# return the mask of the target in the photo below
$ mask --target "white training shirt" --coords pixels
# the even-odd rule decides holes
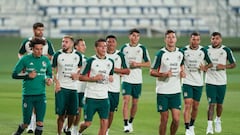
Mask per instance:
[[[222,70],[216,70],[216,66],[219,64],[227,65],[227,61],[228,59],[229,63],[235,63],[236,61],[232,53],[231,49],[223,45],[219,48],[213,48],[212,45],[209,45],[207,49],[208,50],[208,54],[213,64],[213,67],[209,69],[208,70],[206,73],[206,78],[205,82],[209,84],[218,85],[225,85],[227,84],[227,80],[226,69]]]
[[[85,91],[87,82],[81,81],[77,81],[77,92],[80,93],[84,93]],[[87,57],[86,58],[84,54],[82,54],[82,63],[81,72],[83,71],[82,68],[83,70],[86,65]]]
[[[121,48],[121,52],[125,55],[126,61],[127,63],[131,63],[129,62],[134,61],[140,63],[143,61],[146,62],[150,61],[150,59],[148,51],[142,44],[138,44],[137,46],[131,46],[128,44],[130,43],[126,44]],[[133,84],[141,84],[143,82],[142,75],[142,69],[140,68],[130,68],[130,74],[128,75],[124,75],[122,79],[123,82],[127,82]]]
[[[83,70],[82,75],[86,75],[86,73],[89,77],[93,77],[97,75],[97,74],[101,74],[105,77],[104,78],[102,81],[94,82],[87,82],[87,85],[85,91],[85,97],[89,98],[100,99],[104,99],[108,98],[108,92],[109,86],[108,88],[109,82],[109,76],[112,75],[113,75],[114,69],[114,62],[110,58],[100,59],[95,55],[93,56],[87,60],[87,64],[85,68]]]
[[[114,62],[114,67],[117,68],[127,68],[127,67],[124,56],[122,53],[117,50],[112,54],[109,54],[108,52],[107,57],[111,58]],[[109,91],[112,92],[119,93],[120,91],[120,84],[121,78],[119,74],[115,73],[113,75],[114,80],[113,78],[113,82],[110,82],[109,85]]]
[[[186,75],[185,79],[184,77],[183,79],[183,83],[186,84],[194,86],[203,86],[204,81],[203,80],[203,72],[204,71],[200,70],[200,65],[206,65],[206,63],[211,63],[211,62],[207,54],[207,50],[203,48],[203,47],[199,45],[199,48],[195,50],[190,48],[190,46],[188,45],[182,49],[184,53],[184,67]]]
[[[77,73],[79,67],[80,68],[82,64],[82,57],[80,53],[79,54],[76,50],[72,50],[74,51],[70,53],[66,53],[61,50],[58,51],[58,52],[54,54],[52,66],[53,68],[57,68],[58,70],[57,75],[57,79],[58,79],[60,83],[60,87],[73,90],[77,90],[77,80],[72,80],[71,75],[73,73]]]
[[[162,72],[166,72],[170,70],[172,71],[172,76],[170,77],[157,77],[156,80],[156,93],[161,94],[173,94],[180,93],[181,91],[181,83],[180,72],[181,68],[180,68],[183,63],[183,53],[179,51],[179,50],[177,47],[175,51],[170,52],[165,48],[161,48],[157,53],[152,64],[151,68],[157,70],[161,73]]]

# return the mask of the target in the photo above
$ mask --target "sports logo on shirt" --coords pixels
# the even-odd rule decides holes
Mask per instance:
[[[42,61],[42,66],[45,67],[47,66],[45,65],[47,65],[45,61]]]

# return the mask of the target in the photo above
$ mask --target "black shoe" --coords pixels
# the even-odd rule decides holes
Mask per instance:
[[[65,134],[67,135],[71,135],[71,131],[65,131]]]
[[[30,129],[26,132],[29,133],[34,133],[32,129]]]

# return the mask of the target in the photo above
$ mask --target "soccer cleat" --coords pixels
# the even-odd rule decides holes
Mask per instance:
[[[191,131],[191,135],[195,135],[194,126],[189,126],[189,130]]]
[[[129,127],[128,126],[124,126],[124,132],[127,133],[129,132]]]
[[[192,135],[190,129],[186,129],[185,134],[186,135]]]
[[[214,134],[212,125],[210,126],[208,126],[207,129],[206,134]]]
[[[133,132],[133,124],[132,123],[128,123],[128,126],[129,132]]]
[[[221,124],[221,120],[219,120],[215,119],[214,123],[215,121],[215,132],[217,133],[221,133],[222,129]]]

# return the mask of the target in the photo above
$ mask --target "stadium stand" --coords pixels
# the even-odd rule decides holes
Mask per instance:
[[[117,32],[118,33],[126,33],[130,28],[135,27],[140,29],[145,32],[148,36],[152,36],[151,31],[162,33],[164,31],[169,28],[175,30],[181,34],[187,34],[192,31],[198,31],[204,34],[208,34],[212,31],[218,30],[223,28],[227,29],[226,26],[220,26],[215,20],[219,20],[225,16],[225,21],[229,19],[228,27],[231,27],[231,31],[239,30],[237,22],[239,20],[240,8],[240,0],[226,0],[212,1],[204,0],[200,1],[182,0],[119,0],[59,0],[13,0],[10,2],[7,0],[1,0],[0,23],[0,33],[4,33],[4,30],[10,30],[11,27],[14,31],[9,32],[15,32],[24,36],[28,33],[32,33],[27,29],[36,21],[43,21],[47,26],[49,36],[57,37],[66,34],[84,34]],[[219,14],[224,14],[220,18]],[[22,21],[23,23],[18,23]]]

